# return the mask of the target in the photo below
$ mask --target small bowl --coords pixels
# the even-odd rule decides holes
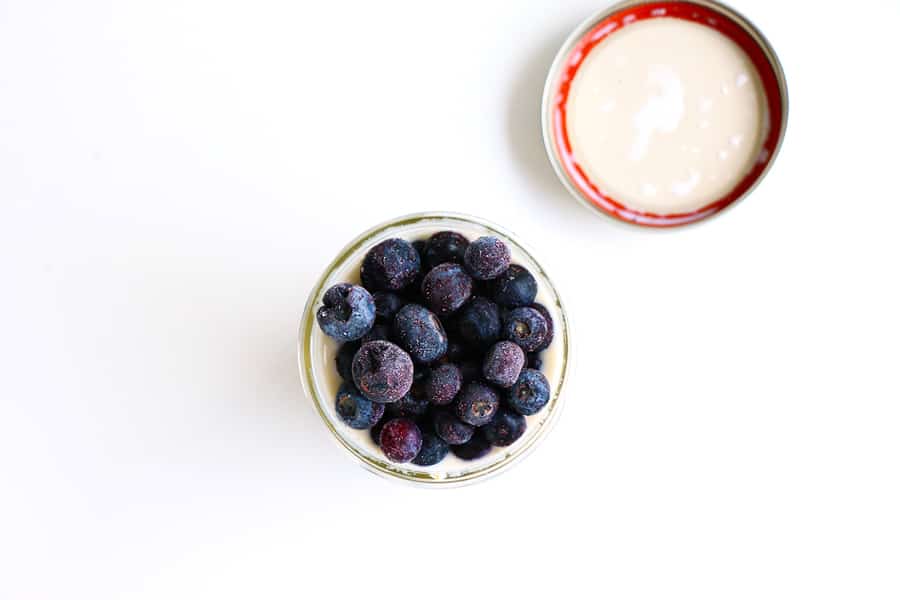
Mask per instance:
[[[390,220],[363,233],[350,242],[327,267],[311,291],[302,317],[299,334],[299,367],[304,390],[326,427],[338,443],[348,454],[369,471],[390,478],[432,487],[451,487],[483,480],[503,471],[524,458],[546,435],[562,410],[562,394],[571,360],[569,321],[557,291],[542,267],[516,236],[480,218],[452,213],[433,212],[410,215]],[[511,250],[513,263],[524,265],[534,276],[538,284],[537,301],[546,306],[554,321],[555,335],[550,347],[543,351],[544,364],[542,370],[551,386],[551,398],[542,412],[527,418],[528,427],[524,435],[511,446],[504,448],[493,448],[487,456],[472,462],[462,461],[451,453],[439,465],[420,467],[410,463],[396,464],[388,461],[371,439],[369,430],[352,430],[337,417],[334,404],[340,380],[335,368],[335,358],[339,345],[322,333],[316,323],[315,313],[327,289],[339,282],[359,283],[359,268],[366,251],[387,238],[398,237],[409,240],[423,239],[441,230],[455,230],[472,239],[485,235],[496,236],[505,242]]]
[[[595,14],[580,25],[567,39],[554,60],[545,85],[542,109],[542,124],[544,143],[550,161],[560,180],[571,194],[592,211],[625,223],[653,228],[668,228],[699,222],[719,213],[746,197],[764,177],[774,162],[783,140],[787,123],[788,99],[785,76],[777,56],[768,41],[746,18],[733,9],[713,0],[665,1],[627,0]],[[749,172],[728,194],[697,210],[674,214],[656,214],[633,209],[601,190],[575,160],[566,130],[566,108],[569,86],[588,53],[610,35],[635,22],[659,17],[675,17],[702,24],[715,29],[736,43],[748,56],[758,72],[766,100],[770,125],[761,144],[759,158]]]

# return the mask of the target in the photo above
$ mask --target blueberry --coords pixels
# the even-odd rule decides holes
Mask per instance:
[[[421,288],[423,296],[431,309],[437,314],[442,316],[451,314],[463,306],[470,299],[472,288],[472,279],[459,264],[443,263],[430,270],[423,280]]]
[[[462,386],[462,374],[459,368],[453,364],[444,364],[431,370],[425,381],[425,395],[429,402],[435,405],[445,405],[451,403]]]
[[[418,427],[410,418],[396,418],[386,422],[381,430],[379,438],[379,444],[386,457],[391,461],[397,463],[405,463],[414,459],[421,450],[423,441],[421,432]]]
[[[335,403],[336,412],[343,422],[355,429],[368,429],[377,423],[384,414],[385,408],[383,404],[374,403],[366,398],[351,384],[343,383],[337,393]]]
[[[323,296],[323,306],[319,308],[316,314],[317,322],[324,333],[337,341],[345,342],[359,339],[365,335],[373,325],[375,317],[375,305],[372,297],[366,289],[345,282],[331,287]]]
[[[394,332],[395,338],[402,347],[408,351],[414,360],[421,363],[430,363],[439,359],[446,353],[448,345],[448,339],[442,325],[437,317],[425,307],[415,304],[408,304],[397,313],[394,322]]]
[[[372,294],[375,303],[376,317],[376,321],[389,324],[392,323],[393,319],[396,314],[407,302],[404,298],[399,295],[392,292],[382,291],[377,291]]]
[[[418,253],[410,243],[401,239],[393,238],[384,241],[371,248],[364,258],[360,272],[363,285],[371,291],[385,290],[390,291],[398,291],[410,285],[421,271],[421,261]]]
[[[438,436],[450,445],[456,445],[465,443],[473,436],[475,429],[471,426],[462,422],[447,410],[439,410],[434,413],[433,419],[434,429]]]
[[[542,314],[547,324],[547,333],[543,342],[538,349],[538,351],[548,348],[552,342],[554,337],[554,322],[547,308],[543,305],[539,303],[535,303],[530,306]]]
[[[521,437],[525,432],[527,425],[525,417],[515,412],[505,409],[501,409],[490,423],[484,426],[482,430],[487,440],[494,446],[509,446]]]
[[[424,264],[427,268],[432,268],[440,264],[447,263],[451,263],[462,264],[466,250],[469,244],[469,240],[457,232],[449,231],[441,231],[431,236],[425,245],[423,256]]]
[[[485,380],[500,387],[505,388],[511,387],[516,381],[525,363],[525,354],[517,344],[507,341],[502,341],[495,344],[487,353],[483,362],[482,371]]]
[[[469,441],[461,445],[451,446],[450,451],[459,458],[468,461],[475,460],[483,457],[489,453],[491,449],[491,444],[487,439],[482,431],[476,431]]]
[[[402,398],[396,402],[388,404],[385,411],[392,417],[401,417],[420,418],[426,415],[430,407],[429,399],[426,397],[425,390],[424,376],[417,381],[414,376],[414,381],[408,393]]]
[[[457,397],[455,408],[456,415],[463,422],[476,427],[487,424],[493,418],[499,407],[500,401],[498,395],[491,387],[477,381],[468,383],[462,388]]]
[[[390,326],[382,323],[376,323],[369,332],[360,339],[361,344],[366,342],[382,340],[387,341],[391,341],[392,334],[392,330]]]
[[[440,463],[446,456],[449,452],[449,445],[435,433],[433,427],[423,422],[419,427],[422,434],[422,444],[421,449],[417,456],[412,460],[412,463],[419,466],[430,466]]]
[[[535,352],[527,355],[527,361],[526,363],[528,368],[539,370],[542,368],[543,363],[543,359],[540,352]]]
[[[480,361],[471,359],[460,362],[459,366],[463,382],[466,383],[479,379],[481,375],[482,366]]]
[[[546,378],[540,371],[533,369],[525,369],[508,393],[507,399],[509,406],[519,413],[526,416],[536,414],[549,402],[550,392],[549,384]]]
[[[384,417],[369,429],[370,436],[372,440],[376,446],[380,445],[380,434],[382,429],[386,423],[391,418],[384,418]]]
[[[503,320],[503,337],[518,344],[524,351],[529,352],[537,351],[545,341],[548,334],[548,325],[546,320],[538,310],[528,307],[520,307],[509,312]]]
[[[495,302],[501,306],[514,307],[529,305],[534,301],[537,293],[537,282],[530,272],[522,266],[513,264],[496,279],[491,282],[492,297]]]
[[[459,336],[462,341],[476,348],[486,348],[499,339],[501,331],[501,321],[499,308],[496,304],[483,297],[473,297],[469,303],[460,311],[456,323],[456,328]]]
[[[353,382],[352,371],[352,365],[353,359],[361,344],[359,341],[344,343],[338,351],[335,358],[336,370],[343,380],[349,382]]]
[[[416,240],[410,243],[416,251],[420,258],[420,263],[423,258],[427,242],[424,240]]]
[[[394,402],[402,398],[411,388],[414,368],[410,356],[395,344],[385,341],[373,341],[362,345],[354,357],[352,364],[352,374],[355,385],[368,399],[380,403]]]
[[[483,280],[494,279],[503,273],[510,265],[511,254],[505,243],[495,237],[480,237],[469,244],[464,257],[464,263],[466,268],[473,277]]]

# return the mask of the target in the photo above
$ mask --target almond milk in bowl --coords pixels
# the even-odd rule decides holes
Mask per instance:
[[[300,372],[304,390],[328,430],[343,449],[365,468],[379,475],[432,487],[450,487],[482,480],[503,471],[523,458],[544,438],[561,411],[563,390],[571,360],[569,323],[559,295],[547,274],[530,251],[523,246],[516,236],[491,223],[475,217],[450,213],[423,213],[390,220],[360,235],[344,248],[327,268],[312,290],[302,317],[299,338],[299,354]],[[400,464],[388,461],[367,430],[352,429],[338,417],[334,401],[342,382],[334,363],[340,344],[325,335],[317,325],[315,313],[328,289],[338,283],[360,284],[360,266],[365,255],[372,247],[389,238],[400,238],[409,241],[424,240],[439,231],[456,231],[471,240],[484,236],[496,236],[508,246],[513,264],[520,264],[531,272],[537,283],[536,302],[545,306],[553,321],[554,335],[551,344],[541,352],[541,370],[550,386],[550,400],[539,413],[526,417],[526,432],[510,446],[493,448],[483,457],[468,462],[451,454],[435,465],[422,467],[408,462]]]
[[[651,227],[671,227],[697,222],[720,212],[747,195],[771,167],[783,138],[786,124],[787,92],[783,72],[771,46],[745,18],[723,5],[707,0],[684,2],[625,2],[592,17],[574,32],[558,54],[545,87],[543,114],[544,143],[556,172],[569,191],[591,209],[624,222]]]

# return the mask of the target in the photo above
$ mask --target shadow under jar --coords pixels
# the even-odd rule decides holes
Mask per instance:
[[[503,471],[523,458],[548,432],[562,409],[562,393],[571,359],[569,322],[557,291],[544,270],[533,256],[514,235],[487,221],[467,215],[434,212],[405,216],[388,221],[365,232],[349,243],[328,266],[311,291],[302,318],[299,335],[299,367],[305,393],[337,442],[367,469],[379,475],[427,486],[448,487],[479,481]],[[425,467],[408,463],[398,464],[388,461],[372,439],[368,430],[355,430],[342,423],[335,410],[335,397],[342,380],[335,369],[335,358],[340,345],[325,335],[316,324],[315,311],[322,303],[324,293],[332,286],[340,282],[360,283],[360,266],[365,255],[373,246],[387,239],[397,237],[408,241],[425,240],[437,231],[457,231],[471,240],[484,236],[494,236],[504,241],[511,251],[512,263],[524,266],[533,274],[538,286],[536,301],[547,308],[554,322],[555,333],[552,343],[542,353],[542,371],[550,385],[550,400],[543,410],[527,418],[527,431],[509,447],[495,447],[485,456],[473,461],[465,461],[451,454],[438,464]]]

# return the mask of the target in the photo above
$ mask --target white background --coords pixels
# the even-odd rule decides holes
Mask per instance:
[[[895,0],[826,3],[740,0],[738,7],[762,28],[781,56],[789,81],[792,107],[786,143],[773,171],[750,199],[718,220],[681,232],[653,234],[609,224],[569,199],[546,162],[538,128],[540,90],[551,58],[569,30],[605,3],[595,0],[405,2],[0,0],[0,404],[0,598],[318,598],[335,597],[516,598],[528,591],[548,597],[667,598],[897,598],[900,594],[900,434],[897,153],[900,4]],[[559,426],[527,461],[499,478],[467,489],[421,491],[376,478],[351,462],[330,438],[299,389],[294,337],[307,292],[325,264],[352,236],[386,218],[426,209],[450,209],[484,216],[518,232],[555,276],[573,320],[579,358]]]

